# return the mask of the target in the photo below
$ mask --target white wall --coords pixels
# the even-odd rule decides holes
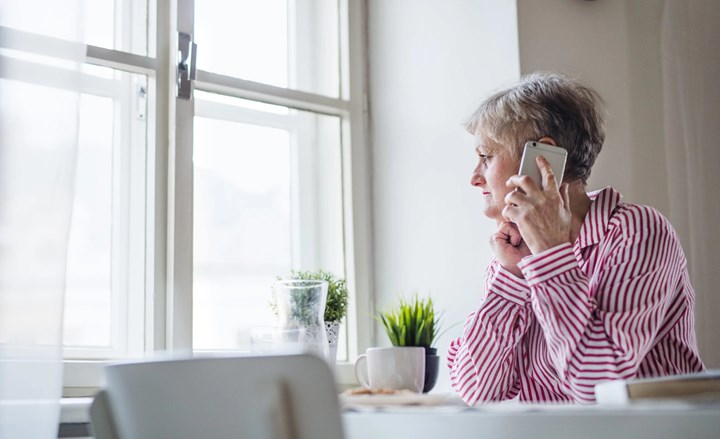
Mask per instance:
[[[612,185],[624,194],[625,200],[655,206],[673,221],[683,242],[686,254],[690,256],[691,233],[683,223],[673,219],[668,194],[668,174],[666,168],[680,165],[665,161],[665,143],[661,38],[664,2],[660,0],[612,0],[596,1],[566,0],[517,0],[520,64],[522,74],[538,70],[557,70],[570,74],[595,87],[605,99],[610,114],[607,140],[589,182],[591,189]],[[720,345],[715,338],[720,329],[717,313],[720,308],[720,299],[713,289],[715,282],[707,281],[708,273],[693,273],[692,269],[711,266],[690,263],[690,267],[696,290],[696,326],[701,356],[708,367],[720,367]]]
[[[399,296],[417,292],[423,295],[431,294],[439,309],[445,310],[444,327],[464,321],[465,316],[478,305],[485,265],[491,257],[487,243],[494,226],[481,215],[481,195],[468,184],[476,158],[471,137],[461,125],[488,92],[519,76],[515,1],[489,0],[369,0],[369,64],[373,189],[376,304],[381,310],[396,302]],[[444,357],[450,338],[460,335],[461,323],[445,333],[437,345],[442,356],[438,390],[449,390],[449,381]],[[385,333],[378,329],[376,345],[389,345]]]
[[[518,0],[518,18],[521,73],[551,70],[570,74],[596,89],[606,101],[608,113],[607,139],[589,182],[590,189],[612,185],[624,194],[625,200],[654,206],[667,213],[668,199],[664,191],[658,191],[652,178],[654,173],[665,168],[664,154],[663,113],[660,48],[660,35],[663,4],[661,0],[641,1],[614,0],[598,1],[566,0]]]

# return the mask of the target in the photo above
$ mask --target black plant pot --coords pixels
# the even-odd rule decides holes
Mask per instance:
[[[426,356],[425,357],[425,378],[424,382],[423,393],[429,392],[435,385],[437,380],[439,368],[439,357],[437,354],[437,349],[435,348],[425,347]]]

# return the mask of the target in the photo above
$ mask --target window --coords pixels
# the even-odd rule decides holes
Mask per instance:
[[[262,110],[247,110],[244,101],[231,98],[220,104],[212,94],[196,91],[193,158],[193,349],[198,350],[216,350],[249,349],[251,327],[271,324],[274,318],[268,306],[271,297],[269,287],[277,276],[297,267],[320,267],[344,277],[343,214],[342,205],[341,118],[277,106],[268,106]]]
[[[143,347],[142,328],[144,314],[143,299],[145,193],[146,113],[146,76],[117,71],[110,73],[110,79],[96,79],[93,86],[86,86],[80,102],[80,124],[75,176],[75,195],[68,249],[64,325],[65,357],[70,358],[116,358],[142,354]]]
[[[293,269],[324,269],[347,278],[351,296],[350,311],[342,333],[337,359],[348,360],[370,344],[372,322],[366,318],[370,313],[370,206],[365,139],[363,1],[353,0],[318,2],[311,0],[234,1],[176,0],[177,22],[170,22],[170,0],[106,0],[92,2],[88,16],[88,60],[82,108],[74,210],[70,237],[65,322],[66,386],[93,387],[98,376],[94,361],[147,355],[155,351],[231,351],[248,349],[250,328],[273,323],[269,305],[271,281]],[[177,32],[189,34],[197,45],[195,90],[188,99],[176,97],[175,87]]]
[[[148,4],[146,0],[121,1],[113,0],[88,2],[85,19],[86,42],[102,49],[109,59],[90,60],[83,68],[84,77],[80,108],[79,140],[75,176],[75,195],[68,247],[63,341],[65,358],[95,360],[142,356],[144,348],[146,249],[146,198],[149,182],[147,155],[154,149],[148,126],[156,122],[153,113],[154,103],[149,99],[150,87],[155,83],[155,72],[144,69],[142,65],[115,66],[112,55],[123,53],[148,55]]]

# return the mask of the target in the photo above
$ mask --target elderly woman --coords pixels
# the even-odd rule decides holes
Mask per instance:
[[[596,92],[560,74],[534,74],[523,77],[517,84],[495,94],[482,103],[465,127],[475,136],[479,160],[470,183],[482,191],[485,215],[497,221],[497,230],[490,240],[495,256],[486,271],[486,290],[481,306],[467,317],[461,337],[452,341],[447,356],[452,385],[468,404],[514,398],[529,402],[594,402],[594,385],[607,380],[661,376],[705,370],[697,351],[693,312],[695,300],[683,251],[671,224],[652,207],[621,203],[622,195],[610,187],[586,194],[586,183],[605,136],[601,100]],[[557,181],[547,161],[540,157],[536,161],[542,175],[542,183],[517,174],[523,145],[530,140],[566,148],[568,158],[562,183]]]

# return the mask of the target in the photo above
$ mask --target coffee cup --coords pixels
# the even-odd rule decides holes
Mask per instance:
[[[423,391],[425,370],[425,349],[421,347],[390,347],[382,348],[376,347],[367,349],[366,354],[360,355],[355,363],[355,375],[360,384],[364,387],[371,390],[386,389],[401,390],[406,389],[419,393]]]

